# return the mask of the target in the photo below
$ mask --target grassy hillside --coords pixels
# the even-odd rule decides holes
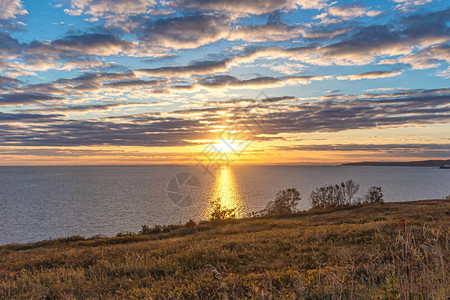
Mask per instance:
[[[448,233],[450,200],[429,200],[404,203],[392,203],[324,210],[316,210],[275,218],[259,218],[211,222],[194,225],[167,227],[164,232],[92,239],[71,238],[25,245],[12,245],[0,247],[0,298],[99,298],[196,299],[338,299],[445,299],[449,296],[448,271]]]

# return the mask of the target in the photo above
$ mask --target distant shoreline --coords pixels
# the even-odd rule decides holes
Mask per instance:
[[[399,162],[365,162],[349,163],[345,163],[341,165],[343,166],[401,166],[422,167],[441,167],[446,165],[450,165],[450,159],[448,160],[431,160],[421,161]]]

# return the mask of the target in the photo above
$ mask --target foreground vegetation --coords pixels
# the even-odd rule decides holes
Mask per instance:
[[[190,222],[183,226],[144,227],[141,234],[122,235],[112,238],[85,239],[77,237],[25,245],[11,245],[0,247],[0,298],[70,298],[227,299],[446,299],[449,294],[448,275],[448,219],[450,203],[444,199],[402,203],[370,204],[326,209],[322,208],[288,215],[214,221],[197,224]]]

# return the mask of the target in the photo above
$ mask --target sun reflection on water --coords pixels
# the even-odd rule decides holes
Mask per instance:
[[[219,171],[217,176],[209,198],[210,201],[215,200],[219,200],[223,207],[227,209],[235,209],[236,217],[241,217],[243,212],[242,211],[242,206],[241,204],[236,181],[232,171],[230,167],[221,167],[220,171]],[[209,206],[208,213],[210,214],[212,210],[212,206]]]

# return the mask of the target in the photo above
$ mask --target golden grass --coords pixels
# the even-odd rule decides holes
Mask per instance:
[[[0,298],[40,298],[169,299],[435,299],[445,299],[449,296],[448,271],[448,221],[450,202],[444,199],[402,203],[392,203],[311,211],[279,217],[267,217],[202,223],[195,226],[175,226],[168,232],[145,235],[125,235],[112,238],[81,239],[77,238],[49,241],[26,245],[11,245],[0,247]]]

